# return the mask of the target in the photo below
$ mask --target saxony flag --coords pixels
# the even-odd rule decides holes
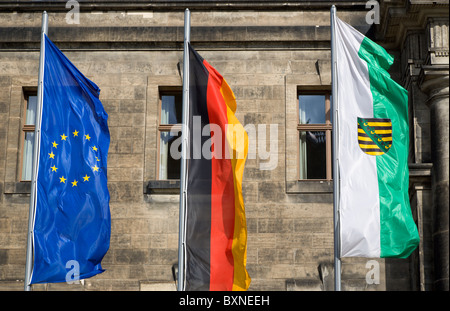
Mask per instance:
[[[394,59],[381,47],[341,20],[335,18],[336,53],[337,91],[336,97],[338,108],[338,152],[340,181],[339,204],[341,257],[394,257],[405,258],[409,256],[419,243],[418,231],[413,219],[408,197],[409,175],[407,162],[409,141],[408,118],[408,92],[391,79],[387,71]]]
[[[188,162],[187,175],[186,240],[186,290],[210,290],[214,291],[247,290],[250,284],[250,278],[246,270],[247,232],[242,186],[244,168],[248,147],[248,137],[243,127],[235,116],[236,104],[234,94],[223,77],[189,45],[189,113],[190,151],[191,157]]]

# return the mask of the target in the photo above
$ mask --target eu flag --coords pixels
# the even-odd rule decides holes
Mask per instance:
[[[107,186],[107,160],[110,138],[107,122],[108,116],[99,99],[100,89],[80,72],[45,35],[45,61],[43,83],[43,96],[39,159],[36,188],[36,199],[35,218],[33,230],[34,262],[31,283],[65,282],[91,277],[104,271],[101,266],[101,262],[109,247],[111,226],[110,224],[109,193]]]

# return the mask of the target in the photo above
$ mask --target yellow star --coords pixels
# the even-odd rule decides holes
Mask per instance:
[[[88,176],[87,174],[83,177],[84,181],[89,181],[90,176]]]
[[[72,187],[77,186],[78,181],[76,180],[72,181],[74,182],[70,182],[72,183]]]
[[[61,178],[60,176],[60,183],[65,183],[66,180],[63,175]]]
[[[49,154],[49,158],[55,159],[54,158],[55,154],[54,156],[53,152],[52,152],[50,153]]]
[[[79,133],[76,129],[73,133],[74,137],[78,136],[78,132]]]
[[[98,171],[99,169],[96,164],[93,168],[94,171]]]
[[[66,140],[67,137],[64,133],[63,135],[59,135],[61,136],[61,140]]]
[[[55,165],[51,167],[52,171],[56,172],[57,170],[56,166]]]
[[[57,148],[57,144],[58,145],[55,140],[52,144],[54,148]]]
[[[97,151],[99,149],[95,146],[94,146],[91,148],[95,151]]]
[[[91,138],[88,133],[87,135],[86,133],[85,138],[86,140],[90,141],[90,137]]]
[[[100,161],[97,156],[96,158],[95,156],[96,160],[96,161]]]

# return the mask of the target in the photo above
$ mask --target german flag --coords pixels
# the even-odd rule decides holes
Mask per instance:
[[[248,135],[235,116],[236,106],[235,96],[223,77],[189,45],[189,104],[190,158],[187,165],[186,247],[185,290],[207,290],[216,291],[247,290],[251,281],[246,268],[246,254],[247,234],[244,204],[242,193],[242,183],[244,167],[248,148]],[[197,135],[202,128],[202,136]]]

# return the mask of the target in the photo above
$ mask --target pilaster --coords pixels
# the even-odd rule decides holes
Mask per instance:
[[[448,32],[449,22],[448,18],[429,18],[426,30],[428,45],[428,54],[419,76],[419,83],[421,88],[428,96],[427,104],[430,110],[431,138],[431,153],[433,165],[432,174],[433,214],[433,233],[435,272],[434,287],[438,290],[449,290],[449,152],[449,49]]]

